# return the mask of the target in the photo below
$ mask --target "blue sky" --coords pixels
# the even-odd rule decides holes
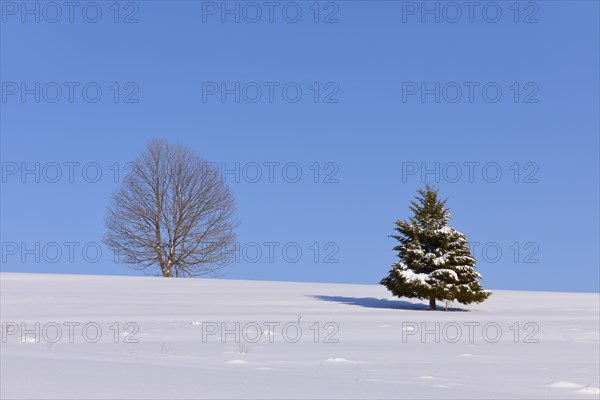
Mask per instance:
[[[599,4],[593,1],[480,2],[470,10],[462,2],[320,1],[274,2],[271,10],[261,2],[218,2],[182,1],[78,2],[71,11],[60,3],[1,1],[1,142],[2,174],[1,213],[2,271],[132,275],[141,274],[116,263],[101,243],[107,201],[132,160],[142,152],[148,139],[160,138],[188,146],[230,172],[225,178],[235,195],[238,208],[240,261],[225,271],[224,278],[377,284],[394,261],[393,220],[408,218],[408,202],[426,181],[439,187],[454,215],[450,224],[468,236],[487,288],[498,289],[598,292],[599,288]]]

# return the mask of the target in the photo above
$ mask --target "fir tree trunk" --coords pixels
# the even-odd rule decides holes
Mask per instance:
[[[435,297],[430,297],[429,302],[429,306],[430,310],[436,310],[436,301]]]

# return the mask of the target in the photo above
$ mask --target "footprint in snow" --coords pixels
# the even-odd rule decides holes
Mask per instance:
[[[192,321],[191,320],[190,325],[201,325],[201,322],[199,321]]]
[[[461,357],[473,357],[474,355],[470,353],[464,353],[459,355]]]
[[[425,376],[420,376],[416,378],[418,379],[435,379],[434,376],[428,375],[423,375]]]
[[[36,339],[28,336],[23,336],[21,339],[21,343],[36,343],[37,341]]]
[[[248,362],[244,360],[236,359],[234,360],[230,360],[225,363],[232,364],[247,364]]]

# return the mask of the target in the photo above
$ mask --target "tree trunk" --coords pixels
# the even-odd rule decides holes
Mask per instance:
[[[429,302],[429,309],[432,310],[436,310],[436,301],[435,297],[430,297]]]

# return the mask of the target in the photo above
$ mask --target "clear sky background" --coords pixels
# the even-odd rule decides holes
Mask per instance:
[[[301,2],[275,2],[271,18],[268,6],[237,2],[241,15],[221,14],[223,2],[159,1],[77,3],[71,16],[64,5],[60,14],[45,2],[1,2],[1,147],[2,169],[1,216],[2,271],[132,275],[141,274],[115,262],[101,241],[107,202],[130,162],[141,154],[148,140],[158,138],[189,146],[210,161],[240,173],[225,176],[238,205],[240,260],[224,272],[224,278],[377,284],[395,260],[393,221],[409,217],[408,203],[425,181],[438,186],[453,214],[452,226],[469,236],[486,288],[499,289],[598,292],[599,286],[599,3],[595,1],[479,2],[472,11],[458,2],[461,14],[446,2],[427,2],[425,7],[440,14],[426,14],[421,2],[377,1]],[[206,92],[214,87],[233,89],[240,82],[239,103],[232,94]],[[303,95],[294,103],[298,86]],[[94,102],[98,86],[103,95]],[[267,85],[274,86],[272,102]],[[264,88],[257,98],[256,86]]]

